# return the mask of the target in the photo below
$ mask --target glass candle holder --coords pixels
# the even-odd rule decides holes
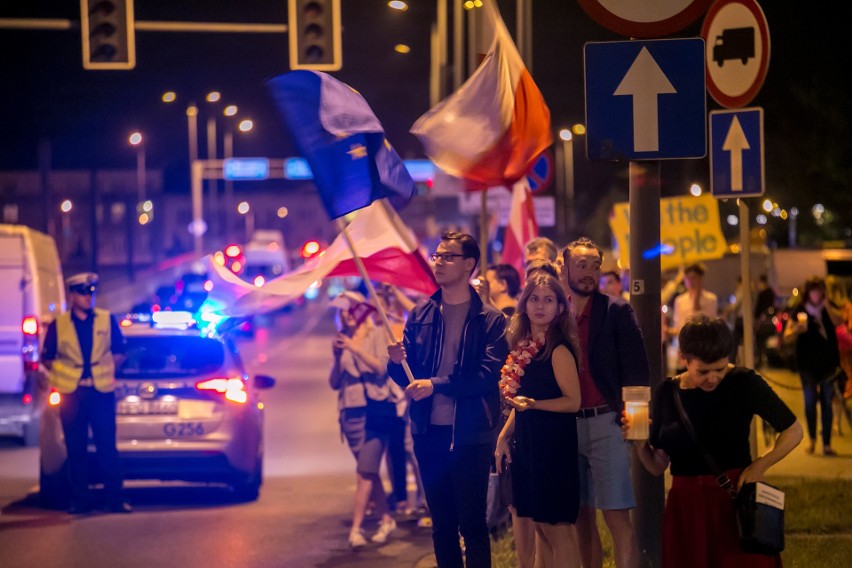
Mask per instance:
[[[625,410],[630,420],[630,427],[627,435],[627,439],[632,440],[646,440],[649,436],[649,413],[650,387],[646,386],[639,386],[635,387],[623,387],[622,391],[622,395],[625,406]]]

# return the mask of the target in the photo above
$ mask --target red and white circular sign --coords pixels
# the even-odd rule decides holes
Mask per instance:
[[[706,12],[713,0],[656,0],[652,2],[631,0],[578,0],[579,4],[590,17],[606,29],[628,37],[644,39],[666,36],[679,31],[694,22]]]
[[[767,21],[761,7],[753,0],[718,0],[710,7],[702,27],[701,36],[705,40],[707,89],[715,101],[726,108],[740,108],[749,104],[760,90],[767,75],[770,55],[770,41]]]

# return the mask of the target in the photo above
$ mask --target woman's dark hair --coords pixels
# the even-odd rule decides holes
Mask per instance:
[[[688,318],[678,335],[679,349],[683,357],[688,360],[696,358],[706,363],[712,363],[729,356],[733,348],[733,335],[726,322],[721,318],[711,318],[704,314],[697,314]]]
[[[520,277],[516,268],[510,264],[494,264],[489,266],[487,269],[495,271],[497,279],[503,281],[506,286],[508,295],[513,298],[517,297],[517,295],[520,289]]]
[[[819,289],[822,291],[824,296],[826,292],[826,284],[824,279],[818,276],[813,276],[807,279],[803,287],[802,300],[802,305],[808,303],[811,290]]]
[[[541,271],[550,275],[558,279],[559,277],[559,271],[557,267],[554,263],[544,260],[534,260],[527,264],[525,275],[525,279],[529,280],[537,271]]]

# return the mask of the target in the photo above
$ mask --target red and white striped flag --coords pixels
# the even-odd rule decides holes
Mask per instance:
[[[361,275],[343,235],[339,235],[325,251],[295,271],[267,282],[260,288],[242,280],[225,267],[218,265],[210,256],[206,257],[209,277],[213,285],[208,297],[208,305],[218,313],[229,316],[242,317],[275,310],[298,298],[315,282],[328,277]],[[431,294],[438,290],[432,270],[420,251],[417,239],[405,225],[391,206],[381,199],[360,210],[347,229],[371,280],[385,283],[425,294]]]
[[[469,79],[454,93],[419,118],[411,129],[424,146],[424,151],[441,170],[455,177],[465,179],[473,189],[510,185],[524,176],[537,157],[552,143],[549,109],[521,58],[493,0],[484,0],[485,27],[493,32],[489,48],[482,63]]]
[[[513,186],[509,220],[505,233],[503,244],[502,262],[513,266],[517,269],[523,284],[525,269],[525,244],[532,239],[539,236],[539,231],[535,213],[533,200],[527,179],[525,176]]]

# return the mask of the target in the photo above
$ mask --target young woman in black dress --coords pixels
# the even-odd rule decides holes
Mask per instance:
[[[511,471],[513,498],[518,517],[531,519],[535,527],[535,566],[558,568],[580,566],[580,561],[574,525],[579,507],[576,414],[581,402],[577,366],[576,325],[569,309],[569,301],[558,280],[551,275],[543,272],[530,277],[506,332],[512,350],[501,373],[501,389],[508,403],[513,409],[498,439],[495,453],[498,469],[506,459]]]

